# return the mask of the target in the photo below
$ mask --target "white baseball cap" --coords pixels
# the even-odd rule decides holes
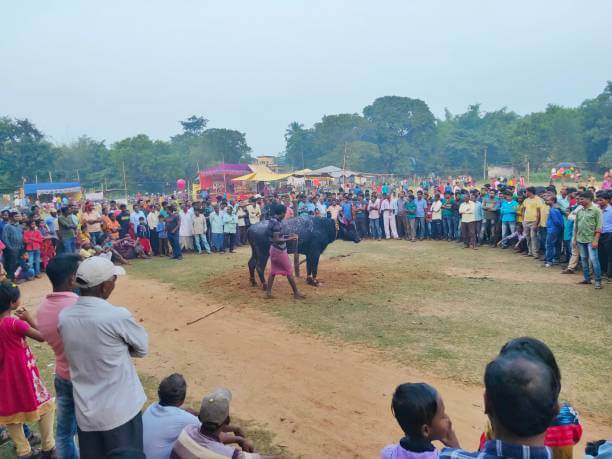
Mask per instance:
[[[91,288],[101,284],[115,276],[125,275],[126,271],[122,267],[116,266],[109,260],[106,258],[97,256],[93,256],[81,262],[77,270],[76,277],[76,284],[83,288]]]

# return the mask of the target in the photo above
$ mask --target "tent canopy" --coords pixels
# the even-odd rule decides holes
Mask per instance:
[[[234,181],[253,181],[260,182],[258,181],[267,182],[277,181],[285,179],[292,174],[280,174],[272,172],[260,171],[258,172],[252,172],[248,174],[232,179]]]
[[[62,182],[50,183],[46,182],[42,183],[24,184],[24,192],[26,195],[35,194],[51,194],[74,193],[81,193],[81,186],[79,182]]]

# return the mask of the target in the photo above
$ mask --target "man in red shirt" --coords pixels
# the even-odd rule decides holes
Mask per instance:
[[[73,305],[79,297],[74,293],[76,273],[80,260],[79,255],[66,253],[52,258],[48,264],[46,273],[53,286],[53,292],[47,295],[39,307],[37,314],[37,319],[39,330],[44,339],[52,348],[56,356],[55,365],[56,374],[54,383],[56,392],[56,419],[57,423],[56,434],[56,448],[58,457],[71,459],[78,457],[74,439],[77,432],[77,428],[72,387],[68,362],[64,354],[64,347],[58,331],[58,320],[60,312],[65,308]]]

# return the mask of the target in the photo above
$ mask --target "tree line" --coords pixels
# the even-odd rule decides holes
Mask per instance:
[[[544,170],[559,162],[571,161],[590,170],[612,167],[612,82],[608,82],[602,93],[592,99],[587,99],[577,108],[548,105],[544,111],[521,116],[505,108],[483,113],[479,104],[470,105],[465,113],[453,114],[447,110],[443,119],[437,119],[424,101],[406,97],[388,96],[379,98],[363,109],[362,114],[341,114],[325,116],[310,129],[298,122],[291,123],[285,133],[286,146],[285,161],[292,168],[316,168],[332,164],[352,170],[385,173],[408,174],[482,174],[485,157],[488,164],[513,166],[523,171],[528,160],[532,170]]]
[[[590,170],[612,167],[612,82],[608,82],[602,93],[576,107],[547,106],[545,110],[521,116],[505,108],[484,113],[478,104],[472,105],[463,113],[453,114],[447,110],[443,119],[437,119],[424,101],[407,97],[389,96],[378,98],[360,113],[328,115],[309,129],[298,122],[291,123],[285,133],[286,146],[281,161],[290,169],[315,168],[328,165],[334,165],[360,171],[402,174],[482,174],[485,153],[489,165],[512,165],[524,171],[527,160],[533,170],[544,170],[561,161],[572,161]],[[123,188],[124,175],[130,191],[162,192],[173,189],[176,178],[193,178],[199,168],[222,162],[235,163],[252,161],[251,152],[244,133],[230,129],[208,128],[207,118],[195,115],[180,122],[181,131],[167,141],[152,139],[143,134],[121,140],[110,145],[85,135],[70,143],[55,145],[29,120],[0,117],[0,192],[7,193],[14,190],[24,181],[73,181],[79,179],[87,188]]]
[[[5,117],[0,117],[0,190],[5,193],[13,191],[23,182],[79,181],[88,188],[124,189],[124,178],[130,191],[164,192],[174,188],[177,178],[194,178],[199,166],[203,167],[222,162],[235,163],[251,161],[251,149],[247,143],[244,133],[229,129],[207,128],[208,119],[195,115],[181,122],[182,131],[168,140],[154,140],[143,134],[117,141],[108,147],[104,141],[98,141],[85,135],[70,143],[55,145],[48,141],[40,130],[27,119],[22,120]]]

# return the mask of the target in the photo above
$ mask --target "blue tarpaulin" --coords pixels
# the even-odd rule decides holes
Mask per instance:
[[[27,195],[35,194],[39,195],[44,194],[57,194],[81,192],[80,182],[56,182],[54,183],[32,183],[24,185],[24,193]]]

